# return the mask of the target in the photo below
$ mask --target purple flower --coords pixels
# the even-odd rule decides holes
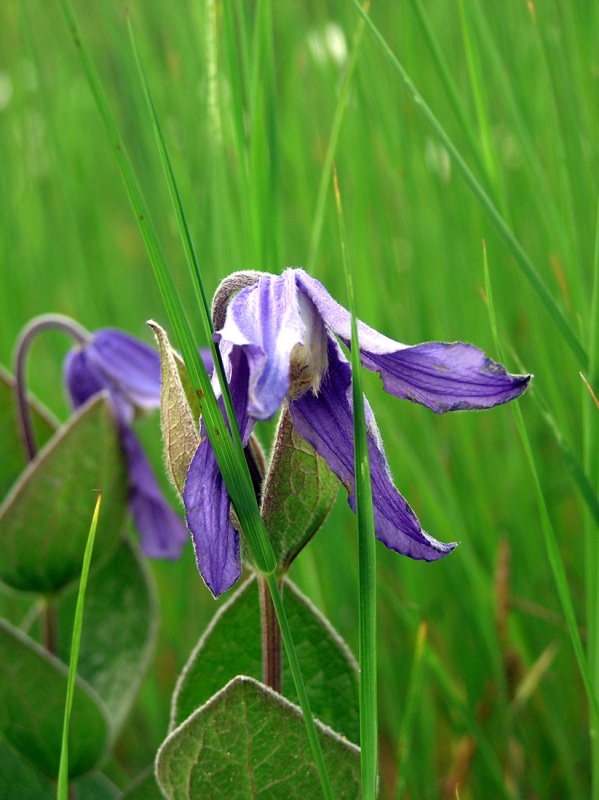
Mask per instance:
[[[153,558],[178,558],[188,537],[184,522],[170,506],[162,493],[151,465],[132,429],[132,423],[137,409],[152,409],[160,406],[161,375],[159,354],[142,342],[120,331],[113,329],[102,329],[92,335],[85,346],[72,349],[67,355],[64,366],[65,382],[74,408],[77,408],[98,392],[107,391],[119,429],[122,446],[127,462],[129,481],[129,506],[137,528],[141,535],[141,546],[146,555]]]
[[[229,303],[223,327],[216,334],[229,380],[243,443],[247,443],[255,421],[268,419],[287,401],[295,429],[323,457],[348,491],[348,502],[355,512],[355,490],[351,367],[336,338],[349,347],[351,336],[351,314],[337,303],[319,282],[300,269],[289,269],[279,276],[262,274],[254,284],[241,290]],[[510,401],[525,392],[530,375],[511,375],[477,348],[469,344],[432,342],[413,346],[402,345],[360,322],[358,326],[361,362],[368,369],[381,375],[384,390],[397,397],[409,399],[440,413],[454,410],[483,409]],[[227,590],[240,575],[239,537],[229,521],[230,502],[209,441],[202,441],[188,471],[184,494],[187,522],[193,538],[200,573],[215,596]],[[432,561],[447,555],[457,545],[440,543],[423,530],[414,512],[393,484],[378,428],[370,407],[365,400],[376,537],[389,548],[412,558]]]

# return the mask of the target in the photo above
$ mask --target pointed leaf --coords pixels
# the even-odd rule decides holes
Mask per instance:
[[[68,671],[64,665],[19,631],[0,619],[0,732],[14,749],[50,776],[57,777],[60,756],[64,705],[66,695]],[[109,735],[108,718],[100,700],[84,682],[77,678],[70,727],[69,747],[70,759],[70,775],[76,776],[91,770],[102,758],[106,749]]]
[[[167,466],[174,486],[182,497],[186,476],[192,459],[199,445],[200,439],[186,391],[181,378],[181,372],[186,375],[185,367],[181,360],[177,363],[176,356],[170,345],[166,332],[157,323],[151,322],[149,324],[155,334],[160,352],[161,366],[161,422]]]
[[[323,523],[335,500],[340,482],[325,462],[307,442],[298,435],[293,426],[289,412],[286,407],[281,414],[273,448],[273,453],[264,484],[261,514],[276,556],[279,569],[285,571],[296,556]]]
[[[321,797],[321,786],[314,764],[300,709],[281,696],[251,678],[241,676],[236,678],[170,734],[158,752],[156,766],[157,779],[167,800],[198,800],[208,798],[228,800],[245,800],[262,797],[269,800],[304,800]],[[317,728],[334,796],[351,800],[360,798],[360,749],[317,722]]]
[[[243,674],[258,679],[262,678],[260,618],[257,582],[252,578],[239,589],[227,604],[220,608],[186,665],[174,695],[171,728],[178,725],[236,675]],[[314,716],[353,742],[359,741],[358,690],[358,675],[356,662],[345,644],[323,616],[319,613],[290,581],[284,583],[284,603]],[[284,695],[295,704],[297,697],[286,658],[283,654],[283,673],[282,690]]]
[[[117,429],[105,396],[97,396],[84,405],[55,435],[23,472],[0,507],[0,579],[13,588],[43,593],[55,593],[73,580],[80,572],[96,490],[103,490],[103,511],[97,531],[94,559],[96,564],[113,549],[119,537],[126,508],[127,478]]]
[[[14,386],[16,380],[0,365],[0,502],[4,497],[10,488],[27,464],[27,460],[18,427]],[[39,448],[43,447],[52,436],[58,427],[58,423],[46,409],[34,399],[29,398],[29,405],[37,444]]]
[[[79,654],[78,673],[101,697],[111,717],[113,731],[120,727],[132,704],[150,658],[156,626],[156,606],[153,586],[145,563],[140,556],[136,545],[129,540],[124,540],[117,549],[89,578],[86,592],[84,621]],[[61,599],[58,607],[59,629],[59,655],[68,663],[72,627],[76,600],[76,590],[68,590]]]

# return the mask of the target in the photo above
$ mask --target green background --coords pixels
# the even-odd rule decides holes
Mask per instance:
[[[596,226],[598,191],[598,6],[577,0],[511,4],[406,0],[402,3],[373,2],[372,18],[531,259],[542,282],[591,356],[591,365],[581,365],[530,283],[367,29],[359,45],[335,153],[345,216],[348,255],[355,269],[358,315],[372,326],[408,345],[426,340],[471,341],[513,370],[535,373],[534,388],[519,401],[551,525],[589,659],[592,680],[595,674],[597,523],[570,472],[568,453],[585,469],[597,504],[597,410],[578,373],[581,369],[597,391],[593,292],[597,285]],[[588,797],[591,778],[587,700],[547,553],[535,485],[511,407],[437,417],[429,410],[385,396],[376,376],[364,375],[365,388],[380,425],[395,480],[432,536],[462,544],[448,559],[431,565],[412,562],[378,547],[381,797],[454,797],[457,783],[460,797]],[[127,3],[209,294],[230,271],[247,268],[278,272],[287,266],[307,267],[341,303],[347,304],[335,207],[329,184],[320,215],[317,198],[359,18],[352,2],[133,2]],[[52,311],[71,315],[87,327],[117,326],[152,342],[146,319],[169,325],[120,175],[58,4],[15,0],[0,5],[0,362],[10,369],[15,337],[32,315]],[[107,771],[121,786],[150,762],[167,731],[169,706],[177,675],[217,606],[197,574],[190,546],[179,564],[151,564],[158,585],[161,620],[157,653]],[[191,318],[197,313],[129,42],[123,2],[81,2],[75,8]],[[357,651],[357,524],[341,493],[330,518],[292,568],[292,577]],[[50,333],[33,347],[29,370],[31,390],[62,420],[68,414],[61,386],[61,361],[69,343]],[[138,430],[161,469],[158,415],[140,421]],[[502,354],[495,346],[484,287],[485,242]],[[424,654],[414,661],[420,623],[427,622]]]

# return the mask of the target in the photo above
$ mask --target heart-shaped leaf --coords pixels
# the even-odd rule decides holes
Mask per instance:
[[[171,728],[180,724],[229,681],[241,674],[258,679],[262,677],[259,597],[256,580],[252,578],[243,585],[228,602],[220,608],[186,665],[174,695],[171,723]],[[346,645],[326,620],[290,581],[285,581],[283,599],[313,713],[318,718],[351,741],[359,742],[359,717],[358,670],[356,662]],[[293,703],[297,703],[297,696],[285,654],[283,653],[282,693]]]
[[[171,733],[158,752],[156,766],[157,779],[167,800],[252,800],[261,796],[273,800],[306,800],[320,797],[322,792],[300,709],[278,694],[251,678],[238,676]],[[359,749],[318,722],[317,728],[334,798],[354,800],[361,797]]]
[[[156,607],[154,591],[147,568],[135,544],[129,540],[123,540],[114,553],[96,570],[90,575],[86,590],[84,616],[78,663],[78,673],[101,697],[111,717],[113,731],[119,728],[128,712],[144,674],[151,652],[156,625]],[[64,662],[68,663],[77,591],[69,589],[62,597],[58,606],[59,632],[59,653]]]
[[[12,747],[33,764],[52,777],[57,777],[61,749],[62,727],[67,685],[68,670],[64,665],[19,631],[0,619],[0,732]],[[99,699],[84,682],[77,678],[70,724],[69,749],[70,776],[76,776],[91,770],[103,757],[109,739],[109,726],[107,714]]]
[[[278,568],[284,572],[305,545],[323,523],[335,500],[340,482],[329,468],[326,461],[318,455],[312,446],[300,437],[294,429],[288,409],[284,409],[281,414],[276,434],[270,463],[263,485],[261,514],[277,559]]]
[[[80,572],[96,491],[102,489],[103,505],[97,532],[94,559],[97,563],[113,549],[119,537],[126,508],[127,478],[117,429],[106,398],[100,395],[90,399],[54,436],[25,469],[0,507],[0,579],[15,589],[45,593],[56,593],[74,579]]]
[[[0,365],[0,502],[26,465],[27,461],[23,445],[21,441],[17,419],[15,393],[15,379]],[[47,410],[39,403],[33,399],[29,398],[29,407],[35,436],[38,447],[42,448],[52,436],[59,425]]]

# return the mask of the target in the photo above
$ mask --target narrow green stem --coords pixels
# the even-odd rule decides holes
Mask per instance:
[[[319,739],[296,652],[294,646],[278,583],[274,574],[265,576],[269,588],[277,619],[280,627],[282,639],[297,693],[300,706],[302,710],[307,733],[322,787],[325,800],[334,800]]]
[[[362,792],[364,800],[375,800],[377,791],[378,739],[377,681],[376,600],[376,558],[373,501],[364,396],[362,391],[360,353],[352,270],[346,252],[346,238],[341,198],[335,165],[333,165],[334,189],[340,233],[341,252],[346,280],[351,318],[352,397],[354,414],[354,459],[356,498],[356,508],[358,520],[359,578],[359,652],[360,674],[360,733]]]
[[[260,575],[258,579],[261,619],[263,683],[275,691],[281,694],[282,684],[282,648],[281,631],[277,619],[273,602],[267,581]]]

